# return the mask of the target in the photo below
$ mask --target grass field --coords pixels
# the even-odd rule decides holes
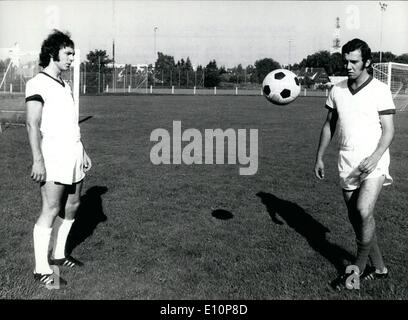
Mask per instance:
[[[93,160],[93,168],[85,182],[81,208],[69,239],[73,256],[86,263],[83,269],[61,270],[62,275],[68,282],[68,287],[57,291],[40,288],[32,279],[33,261],[32,229],[40,208],[39,187],[29,180],[31,158],[26,131],[23,127],[8,127],[0,136],[0,164],[2,173],[0,187],[0,298],[13,299],[340,299],[407,299],[408,188],[406,170],[408,166],[408,112],[396,113],[396,136],[391,149],[392,164],[390,169],[396,183],[384,189],[377,204],[376,215],[379,241],[392,276],[388,281],[363,284],[361,290],[334,292],[327,285],[344,263],[353,258],[355,246],[337,178],[336,151],[332,144],[326,156],[326,181],[320,182],[313,177],[314,156],[321,126],[326,115],[323,98],[300,98],[287,107],[275,107],[260,96],[81,96],[81,113],[89,118],[81,123],[82,140]],[[150,161],[150,133],[157,128],[164,128],[171,132],[173,120],[181,120],[182,129],[242,128],[259,130],[259,167],[256,176],[239,176],[239,165],[168,165],[154,166]]]

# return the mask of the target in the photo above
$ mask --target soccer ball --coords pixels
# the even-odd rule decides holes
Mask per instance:
[[[289,70],[283,69],[276,69],[268,74],[264,79],[262,85],[263,94],[267,100],[275,104],[280,105],[285,105],[290,103],[295,100],[298,96],[300,92],[300,86],[299,81],[295,74]]]

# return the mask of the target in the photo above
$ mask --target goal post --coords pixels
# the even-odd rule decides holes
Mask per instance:
[[[377,63],[373,65],[373,77],[379,80],[388,85],[392,94],[394,101],[397,110],[402,111],[406,110],[408,103],[408,64],[397,63],[393,62],[387,62],[385,63]]]

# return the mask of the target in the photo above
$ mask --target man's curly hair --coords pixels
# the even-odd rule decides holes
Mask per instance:
[[[366,42],[360,39],[356,38],[352,40],[351,40],[345,44],[342,48],[342,56],[351,52],[358,49],[361,51],[362,60],[364,64],[369,60],[370,60],[370,65],[366,69],[370,72],[372,69],[372,53],[370,48]]]
[[[54,61],[59,61],[58,53],[59,55],[59,50],[63,48],[68,47],[74,48],[74,42],[72,41],[68,32],[64,33],[58,30],[54,29],[52,33],[44,40],[41,47],[41,51],[39,57],[39,65],[44,68],[48,66],[50,62],[51,56]]]

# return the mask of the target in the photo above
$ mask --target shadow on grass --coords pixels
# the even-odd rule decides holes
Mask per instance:
[[[275,224],[282,225],[286,222],[286,224],[305,238],[312,249],[319,253],[331,263],[332,263],[338,272],[343,272],[347,262],[354,260],[354,256],[344,249],[326,239],[326,233],[330,232],[330,230],[312,217],[305,210],[295,203],[281,199],[269,193],[259,192],[256,194],[265,206],[272,220]],[[284,222],[279,220],[278,216],[284,220]]]
[[[78,122],[79,124],[88,120],[92,118],[94,116],[83,116],[82,118],[81,116]]]
[[[213,217],[222,220],[228,220],[232,218],[233,218],[233,214],[231,212],[221,209],[217,209],[213,211],[212,214]]]
[[[93,186],[87,190],[85,194],[81,196],[81,204],[76,215],[75,220],[70,231],[67,241],[66,248],[67,254],[71,254],[74,249],[85,240],[92,235],[98,224],[107,220],[107,218],[103,211],[102,200],[101,196],[107,192],[108,188],[104,186]]]

